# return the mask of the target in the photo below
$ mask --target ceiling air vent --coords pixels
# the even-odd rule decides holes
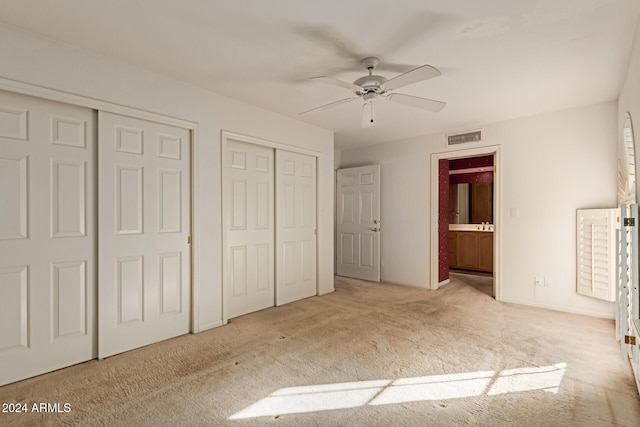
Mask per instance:
[[[482,130],[475,130],[477,131],[472,131],[459,134],[447,135],[447,145],[453,145],[466,143],[473,142],[478,142],[482,141]]]

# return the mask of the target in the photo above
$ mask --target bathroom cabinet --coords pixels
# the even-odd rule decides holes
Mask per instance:
[[[449,231],[449,264],[450,268],[454,268],[486,272],[493,272],[493,231]]]

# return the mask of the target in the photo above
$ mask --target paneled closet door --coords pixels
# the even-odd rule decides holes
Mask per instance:
[[[231,140],[226,142],[223,163],[224,168],[223,197],[225,233],[224,264],[226,317],[231,318],[274,306],[274,271],[275,267],[274,252],[274,149]]]
[[[189,242],[190,230],[190,194],[191,190],[190,167],[190,132],[184,129],[104,112],[99,112],[99,279],[99,357],[102,358],[189,332],[191,299],[191,259]]]
[[[0,385],[12,382],[92,359],[97,356],[95,327],[96,275],[95,149],[96,143],[95,112],[87,109],[0,91]]]
[[[280,150],[276,150],[276,157],[276,265],[276,306],[312,296],[317,295],[316,220],[316,157]]]

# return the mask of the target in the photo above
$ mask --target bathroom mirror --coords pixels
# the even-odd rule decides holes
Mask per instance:
[[[627,113],[622,129],[618,147],[618,200],[619,204],[629,204],[636,203],[635,151],[633,130],[631,118],[629,113]]]
[[[459,184],[450,184],[449,199],[449,224],[479,224],[484,223],[493,224],[493,183],[461,183]]]

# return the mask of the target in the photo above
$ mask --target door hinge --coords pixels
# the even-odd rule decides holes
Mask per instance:
[[[191,236],[187,236],[187,244],[191,244]]]
[[[625,343],[626,344],[635,345],[636,343],[636,337],[634,336],[625,335],[624,339]]]
[[[635,225],[635,218],[624,218],[623,226],[629,226],[634,227]]]
[[[317,235],[317,229],[314,229],[314,235]]]

